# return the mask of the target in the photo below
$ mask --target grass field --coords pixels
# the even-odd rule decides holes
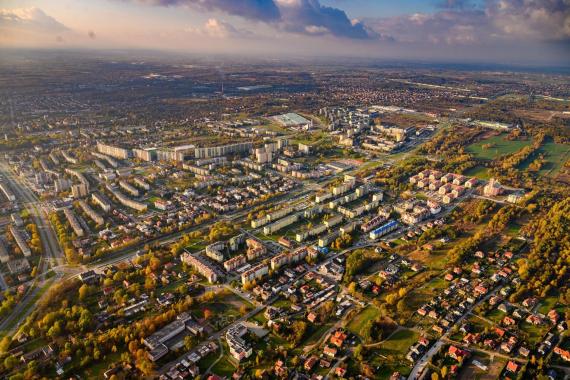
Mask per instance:
[[[419,338],[419,333],[415,331],[407,329],[402,329],[402,330],[395,332],[389,339],[382,343],[379,351],[380,355],[389,356],[389,355],[398,356],[404,356],[407,352],[410,346],[414,344]]]
[[[492,160],[502,155],[513,153],[526,146],[530,145],[530,141],[510,141],[505,139],[506,135],[502,134],[503,135],[494,136],[472,144],[467,147],[467,152],[471,153],[475,158],[483,160]],[[489,148],[484,148],[482,147],[487,144],[491,144]]]
[[[563,309],[562,305],[557,306],[559,298],[558,289],[551,293],[553,293],[540,301],[540,304],[537,310],[538,312],[546,315],[549,311],[553,309],[557,309],[559,312],[563,311],[564,307]]]
[[[217,375],[221,376],[222,377],[230,378],[232,375],[236,370],[237,369],[226,354],[212,367],[211,371]]]
[[[537,151],[538,154],[543,154],[546,161],[538,174],[554,177],[558,174],[566,161],[570,159],[570,145],[566,144],[559,144],[549,141],[543,144]],[[533,158],[523,162],[520,167],[522,169],[526,169],[530,164],[536,155],[533,155]]]
[[[366,323],[370,320],[375,320],[379,315],[379,310],[374,306],[370,305],[365,308],[353,318],[350,322],[347,327],[348,330],[360,336],[362,329]]]
[[[549,326],[547,324],[541,325],[536,326],[526,322],[527,321],[523,321],[519,326],[521,330],[528,334],[528,342],[535,345],[541,342],[543,337],[548,330]]]
[[[241,316],[240,308],[244,306],[250,309],[254,306],[251,303],[247,302],[234,294],[230,293],[222,297],[211,302],[201,304],[192,310],[193,314],[199,319],[204,318],[204,311],[207,309],[212,312],[212,316],[208,322],[213,326],[217,328],[225,327]]]
[[[490,179],[489,169],[483,166],[478,165],[474,167],[467,170],[464,174],[467,176],[475,177],[479,179],[486,180]]]
[[[416,289],[411,292],[404,298],[406,306],[410,309],[411,312],[415,312],[421,305],[427,302],[433,298],[438,292],[447,287],[447,283],[444,279],[440,277],[436,277],[430,281],[424,286]]]

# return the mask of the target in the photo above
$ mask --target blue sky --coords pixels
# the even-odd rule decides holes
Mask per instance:
[[[267,56],[346,56],[445,61],[475,61],[505,63],[553,65],[567,65],[570,60],[570,0],[3,0],[0,4],[0,47],[85,48],[89,49],[132,48],[158,49],[198,53],[249,54]]]

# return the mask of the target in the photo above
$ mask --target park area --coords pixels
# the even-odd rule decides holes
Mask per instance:
[[[361,336],[362,329],[367,322],[372,320],[376,320],[380,314],[379,310],[375,306],[369,305],[357,314],[355,316],[350,322],[347,326],[347,329],[351,332],[359,336]]]
[[[400,329],[393,333],[389,338],[375,346],[371,351],[372,356],[371,365],[378,368],[375,374],[377,379],[389,379],[394,372],[398,372],[405,376],[411,372],[411,367],[408,361],[404,358],[410,346],[417,342],[419,335],[417,332],[407,329]]]
[[[493,160],[503,155],[511,154],[530,144],[530,140],[506,140],[506,134],[502,134],[490,137],[469,145],[466,150],[476,158],[482,160]]]
[[[191,310],[193,315],[199,320],[204,319],[213,327],[217,330],[222,328],[234,322],[253,308],[252,304],[226,289],[221,290],[222,294],[215,297],[211,297],[211,300],[206,294],[204,302],[197,305]]]

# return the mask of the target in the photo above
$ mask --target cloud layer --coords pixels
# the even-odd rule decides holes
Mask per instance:
[[[271,21],[280,19],[280,14],[279,9],[273,0],[138,0],[138,2],[160,6],[184,6],[184,5],[197,7],[209,11],[222,11],[229,14],[238,16],[253,20],[260,20]]]
[[[377,0],[359,0],[359,6],[349,8],[358,14],[349,16],[341,7],[350,3],[345,0],[336,0],[337,7],[322,4],[327,0],[117,0],[113,1],[99,0],[105,5],[98,15],[85,15],[85,8],[69,6],[63,11],[49,15],[38,8],[0,9],[0,46],[36,46],[47,47],[57,42],[57,46],[123,47],[150,48],[205,52],[272,54],[334,55],[368,57],[473,60],[493,60],[500,56],[503,61],[548,62],[554,60],[567,64],[570,60],[570,0],[429,0],[432,6],[428,12],[385,17],[379,12],[367,12],[366,1],[372,5]],[[139,7],[128,20],[129,8]],[[102,22],[101,13],[111,16]],[[129,2],[129,7],[121,6],[118,2]],[[158,11],[152,6],[168,8]]]
[[[338,37],[360,39],[370,39],[375,35],[360,22],[350,19],[344,11],[333,7],[324,6],[317,0],[136,0],[140,2],[158,6],[188,6],[210,11],[218,11],[252,20],[269,24],[288,32],[309,35],[323,35],[328,34]]]
[[[474,44],[505,43],[509,41],[528,42],[546,42],[559,41],[566,42],[570,41],[570,0],[487,0],[483,7],[475,7],[469,1],[449,0],[439,5],[444,9],[434,13],[419,13],[387,18],[372,18],[365,21],[371,28],[380,33],[392,35],[395,40],[402,42],[445,44],[452,45],[461,44],[465,45]]]

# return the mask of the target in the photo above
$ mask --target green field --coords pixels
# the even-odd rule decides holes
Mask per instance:
[[[486,180],[490,179],[489,169],[483,166],[478,165],[474,167],[469,169],[464,173],[466,176],[475,177],[479,179]]]
[[[539,344],[542,340],[543,336],[545,335],[548,330],[548,324],[540,325],[536,326],[524,321],[520,323],[519,328],[528,335],[528,342],[535,345]]]
[[[225,327],[242,316],[240,309],[245,306],[246,308],[251,309],[254,305],[232,293],[230,293],[213,301],[200,304],[192,308],[191,310],[194,316],[200,319],[204,318],[204,313],[207,308],[210,311],[212,316],[208,321],[212,326],[219,329]]]
[[[360,335],[362,329],[366,323],[370,320],[374,320],[380,315],[379,310],[374,306],[370,305],[365,308],[351,320],[347,327],[347,329],[355,334]]]
[[[513,153],[530,144],[530,141],[510,141],[505,139],[506,135],[502,134],[503,135],[494,136],[489,138],[472,144],[467,147],[467,152],[472,154],[475,158],[483,160],[492,160],[502,155]],[[482,147],[482,146],[490,143],[491,147],[487,148]]]
[[[522,169],[526,169],[538,154],[544,154],[545,162],[538,174],[555,177],[560,171],[566,161],[570,159],[570,145],[564,144],[560,144],[549,141],[546,142],[538,149],[537,154],[532,155],[532,159],[526,161],[519,167]]]
[[[217,375],[228,378],[232,376],[232,375],[236,370],[236,368],[227,355],[225,355],[212,367],[211,371]]]
[[[380,355],[389,356],[389,355],[398,356],[404,356],[407,352],[410,346],[417,342],[419,337],[419,333],[415,331],[407,329],[403,329],[396,332],[388,339],[382,343],[379,350]]]

